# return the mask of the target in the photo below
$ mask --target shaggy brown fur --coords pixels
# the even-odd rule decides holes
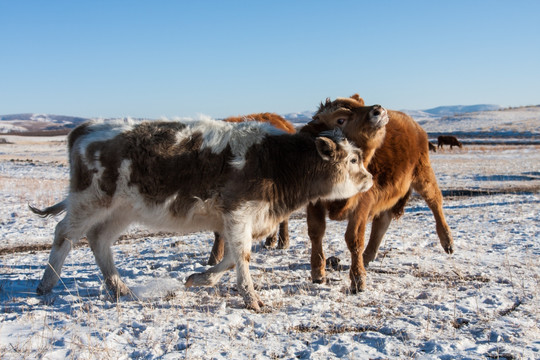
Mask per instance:
[[[264,112],[266,113],[255,113],[244,116],[228,117],[223,121],[232,122],[256,121],[269,123],[279,129],[286,131],[288,133],[293,134],[297,131],[291,123],[279,115],[274,113]],[[265,245],[267,247],[272,247],[277,245],[277,249],[284,249],[288,248],[290,243],[288,229],[288,219],[280,223],[279,228],[279,232],[277,230],[269,236],[267,237]],[[214,233],[214,242],[207,265],[216,265],[223,257],[225,248],[223,239],[219,235],[218,233]]]
[[[371,125],[362,120],[365,110],[364,101],[356,94],[349,98],[339,98],[321,105],[313,121],[300,131],[302,132],[340,127],[347,138],[351,140],[363,150],[367,170],[373,175],[374,186],[366,192],[342,201],[319,202],[309,205],[307,211],[308,232],[312,243],[311,265],[313,282],[319,283],[325,281],[325,257],[322,247],[322,240],[325,231],[326,215],[335,220],[349,220],[345,237],[351,256],[351,267],[350,271],[351,289],[354,293],[366,289],[366,272],[364,266],[375,258],[382,239],[392,219],[401,216],[412,188],[424,198],[435,217],[437,233],[443,248],[449,254],[453,252],[453,240],[442,210],[442,196],[429,160],[427,135],[421,127],[410,117],[403,113],[395,111],[388,111],[389,121],[385,127]],[[373,219],[371,233],[368,245],[364,251],[364,239],[367,222]]]
[[[462,143],[454,136],[449,135],[445,136],[446,135],[442,135],[438,137],[438,148],[443,148],[443,145],[450,145],[450,149],[454,148],[453,147],[453,146],[457,146],[462,149]]]

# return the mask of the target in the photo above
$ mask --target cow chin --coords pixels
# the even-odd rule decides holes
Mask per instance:
[[[332,192],[327,196],[322,199],[324,200],[338,200],[350,198],[360,192],[364,192],[368,190],[373,186],[373,182],[371,177],[370,177],[360,183],[356,183],[351,181],[346,181],[341,183],[334,186]]]

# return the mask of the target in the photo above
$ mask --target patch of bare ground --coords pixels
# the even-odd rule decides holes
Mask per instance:
[[[116,244],[126,244],[138,242],[143,241],[149,237],[168,237],[177,236],[178,234],[171,233],[165,232],[135,232],[120,236]],[[15,246],[0,248],[0,255],[19,253],[24,253],[28,252],[31,253],[41,251],[49,251],[53,245],[49,244],[36,244],[34,245],[25,245]],[[78,243],[74,245],[74,248],[79,248],[88,245],[87,239],[83,237]],[[171,245],[174,246],[179,245],[175,243]]]

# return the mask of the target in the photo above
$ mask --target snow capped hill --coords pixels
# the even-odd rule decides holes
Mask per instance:
[[[540,133],[540,105],[536,106],[502,109],[497,105],[463,105],[444,106],[423,110],[401,110],[411,116],[429,133],[456,132],[465,132],[474,133],[481,132],[495,135],[506,134],[533,134],[537,137]],[[55,115],[25,113],[27,114],[0,115],[0,133],[52,131],[67,131],[90,119],[78,117]],[[314,111],[305,111],[301,112],[282,114],[284,118],[299,127],[311,121]]]
[[[492,111],[501,109],[500,105],[484,104],[477,105],[463,105],[445,106],[441,106],[429,109],[423,110],[423,112],[434,115],[439,116],[449,116],[466,113],[486,111]]]
[[[312,118],[312,117],[315,112],[313,111],[303,111],[305,112],[296,113],[282,114],[283,117],[292,123],[296,125],[300,125],[305,124],[313,119]]]
[[[58,115],[25,113],[23,114],[0,115],[0,133],[27,132],[63,130],[68,130],[87,120],[86,118]]]
[[[449,116],[438,117],[434,116],[430,117],[417,117],[414,113],[408,112],[428,133],[456,132],[467,133],[489,133],[495,135],[533,135],[538,136],[540,133],[540,106],[528,106],[530,107],[509,108],[496,111],[486,111],[466,113]]]

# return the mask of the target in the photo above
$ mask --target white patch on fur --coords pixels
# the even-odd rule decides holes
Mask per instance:
[[[92,130],[92,132],[83,136],[77,142],[76,146],[73,150],[74,152],[79,154],[85,165],[90,169],[96,169],[95,161],[98,159],[86,159],[86,153],[87,147],[94,142],[107,141],[112,139],[122,133],[131,130],[136,122],[129,118],[124,119],[108,120],[92,120],[89,126]]]
[[[261,143],[266,136],[271,135],[280,135],[286,133],[266,123],[256,122],[249,122],[231,123],[223,121],[207,120],[197,120],[199,121],[183,122],[188,126],[177,133],[177,142],[181,142],[185,139],[193,136],[193,134],[200,133],[204,134],[203,140],[202,149],[209,148],[213,153],[218,154],[223,152],[227,146],[230,146],[233,157],[230,164],[238,169],[244,168],[245,160],[245,155],[249,149],[253,145]]]

